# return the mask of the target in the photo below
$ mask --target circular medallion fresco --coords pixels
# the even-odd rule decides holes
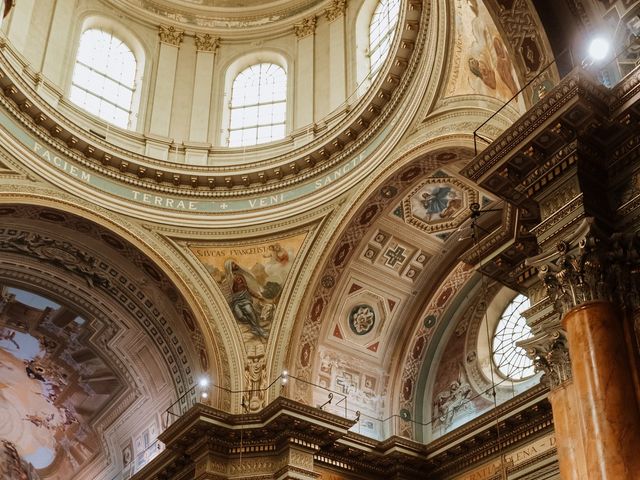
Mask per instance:
[[[365,304],[354,306],[352,309],[349,316],[349,325],[352,331],[357,335],[364,335],[370,332],[373,328],[375,324],[376,316],[372,306]]]

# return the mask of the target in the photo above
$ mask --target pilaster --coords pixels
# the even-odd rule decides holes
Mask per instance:
[[[346,81],[345,40],[345,13],[347,4],[346,0],[334,0],[325,11],[325,16],[329,23],[329,77],[331,80],[329,87],[329,110],[333,111],[346,101]]]
[[[302,128],[313,123],[314,109],[314,49],[315,39],[316,17],[312,16],[304,19],[302,22],[294,25],[295,34],[297,38],[297,57],[295,77],[294,129]]]
[[[161,136],[167,137],[169,133],[170,122],[172,106],[179,47],[182,42],[184,32],[179,30],[172,26],[159,26],[159,41],[160,39],[158,62],[155,88],[153,97],[150,129],[150,133]]]
[[[210,108],[214,66],[216,54],[220,43],[220,39],[209,34],[196,34],[196,60],[194,89],[191,113],[189,139],[193,142],[200,142],[204,143],[208,141],[208,137],[211,115]]]

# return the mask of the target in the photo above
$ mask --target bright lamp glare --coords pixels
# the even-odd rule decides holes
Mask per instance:
[[[603,38],[599,37],[592,40],[589,46],[588,53],[592,60],[597,61],[603,60],[607,55],[609,51],[609,42]]]
[[[207,392],[202,392],[202,393],[201,397],[205,399],[209,397],[208,396]]]
[[[205,378],[203,378],[198,381],[200,387],[205,388],[209,386],[209,380]]]

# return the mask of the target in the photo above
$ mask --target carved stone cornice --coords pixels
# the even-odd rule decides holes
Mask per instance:
[[[220,45],[220,38],[212,35],[208,33],[204,34],[195,34],[195,42],[197,51],[207,52],[211,52],[216,53]]]
[[[558,388],[572,378],[572,373],[571,364],[565,332],[558,328],[541,334],[522,342],[518,342],[518,345],[526,349],[528,355],[533,361],[536,372],[544,372],[540,382],[552,389]]]
[[[344,15],[346,10],[347,2],[346,0],[333,0],[329,7],[324,10],[324,13],[327,20],[331,22]]]
[[[304,18],[301,22],[294,24],[294,29],[296,37],[299,39],[306,37],[315,33],[315,31],[317,20],[315,16]]]
[[[169,26],[159,25],[159,37],[161,42],[170,45],[175,46],[179,46],[182,42],[184,34],[184,31],[176,29],[174,26]]]

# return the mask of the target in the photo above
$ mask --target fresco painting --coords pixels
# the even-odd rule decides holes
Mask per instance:
[[[411,212],[413,216],[418,218],[427,224],[435,224],[441,222],[450,220],[458,215],[463,207],[463,193],[453,185],[448,183],[434,183],[426,185],[415,193],[411,198]]]
[[[2,300],[0,304],[0,471],[4,478],[34,479],[39,478],[70,478],[98,452],[101,442],[89,423],[119,390],[121,385],[111,369],[93,352],[88,350],[85,340],[90,334],[87,321],[68,309],[39,296],[17,289],[2,287]]]
[[[455,56],[447,90],[447,96],[470,94],[478,94],[490,96],[506,101],[512,98],[519,90],[516,73],[507,49],[489,13],[482,0],[457,0],[455,13],[456,29]]]
[[[266,343],[270,333],[275,310],[282,294],[285,283],[297,254],[306,236],[306,233],[256,244],[214,247],[208,246],[190,246],[191,250],[205,266],[222,292],[239,327],[248,350],[257,342]]]

